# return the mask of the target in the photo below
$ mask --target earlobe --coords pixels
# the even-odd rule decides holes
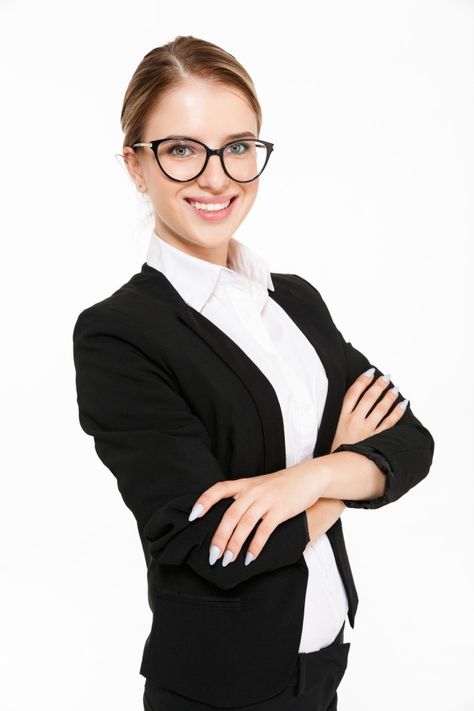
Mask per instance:
[[[127,148],[124,151],[123,157],[128,174],[135,184],[135,187],[140,191],[147,192],[146,184],[144,184],[144,179],[142,175],[141,175],[139,163],[135,153]]]

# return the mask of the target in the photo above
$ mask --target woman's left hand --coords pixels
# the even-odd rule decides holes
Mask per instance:
[[[253,560],[258,556],[276,527],[281,523],[310,507],[320,496],[321,489],[318,485],[318,477],[312,473],[311,479],[293,473],[291,467],[267,474],[232,480],[219,481],[202,493],[193,506],[193,512],[199,503],[203,506],[202,513],[198,507],[196,517],[201,517],[220,499],[232,497],[236,500],[226,511],[211,541],[210,562],[212,564],[225,553],[222,562],[224,566],[236,559],[244,542],[259,520],[263,519],[257,529],[246,551],[251,554]],[[247,553],[246,564],[250,561]]]

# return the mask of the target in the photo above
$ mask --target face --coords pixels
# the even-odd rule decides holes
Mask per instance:
[[[138,189],[149,194],[153,207],[155,232],[163,239],[192,255],[226,267],[228,242],[251,208],[257,195],[259,179],[246,183],[239,183],[226,176],[218,156],[210,157],[205,170],[200,176],[189,182],[176,182],[166,176],[159,166],[151,148],[143,147],[136,152],[128,146],[123,151],[128,171]],[[179,135],[199,140],[213,148],[219,148],[231,140],[230,136],[238,133],[257,138],[257,119],[253,110],[239,92],[232,88],[220,86],[202,80],[190,79],[178,87],[168,91],[158,102],[147,123],[141,140],[145,142],[173,135]],[[188,201],[225,203],[229,198],[233,198],[229,208],[221,212],[201,212]]]

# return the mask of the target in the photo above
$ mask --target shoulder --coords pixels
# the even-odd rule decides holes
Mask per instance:
[[[329,308],[319,289],[308,280],[300,275],[296,274],[275,274],[274,286],[277,290],[281,283],[287,291],[291,294],[291,299],[296,300],[297,307],[312,324],[316,325],[320,333],[330,338],[334,335],[340,340],[342,335],[332,316]]]
[[[272,273],[271,275],[276,290],[281,286],[287,289],[300,300],[306,303],[308,307],[318,312],[320,316],[331,318],[328,307],[319,290],[309,281],[300,275],[296,274],[292,274]]]
[[[290,291],[303,295],[309,294],[314,297],[317,296],[321,298],[320,292],[307,280],[301,276],[296,274],[282,273],[271,272],[272,280],[276,289],[282,287]]]
[[[151,268],[145,262],[141,271],[133,274],[131,278],[110,294],[85,308],[77,315],[73,330],[74,340],[80,331],[86,328],[119,335],[128,334],[134,334],[145,337],[153,332],[164,333],[166,329],[166,325],[173,320],[173,312],[163,296],[166,289],[164,276],[159,272]]]
[[[320,293],[316,287],[309,281],[301,276],[302,275],[293,274],[289,276],[291,276],[294,282],[299,288],[303,289],[306,293],[310,293],[313,297],[317,296],[320,298],[322,298]]]
[[[128,281],[123,284],[111,293],[98,301],[87,306],[78,314],[78,319],[87,318],[92,319],[97,318],[101,318],[105,313],[110,312],[122,313],[132,315],[133,310],[137,308],[142,291],[140,288],[140,281],[141,273],[139,272],[132,275]]]

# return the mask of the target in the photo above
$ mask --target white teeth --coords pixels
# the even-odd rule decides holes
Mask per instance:
[[[204,203],[189,201],[192,206],[200,210],[213,211],[224,209],[230,204],[231,200],[226,201],[228,202],[222,203]]]

